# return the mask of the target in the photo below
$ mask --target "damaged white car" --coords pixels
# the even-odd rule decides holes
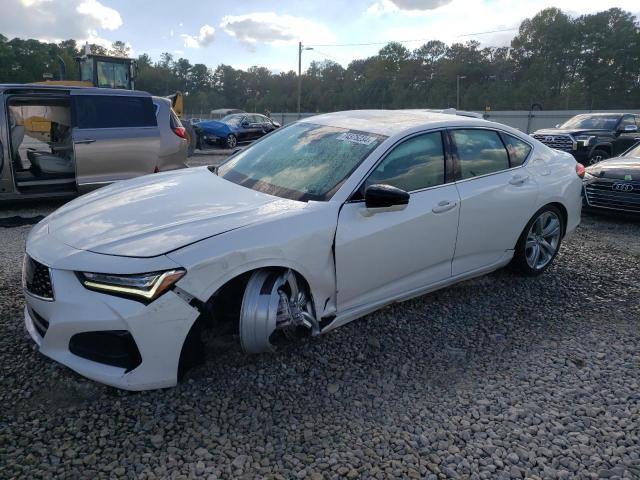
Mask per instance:
[[[278,130],[233,157],[217,169],[205,167],[147,176],[106,187],[70,202],[37,225],[28,236],[23,272],[26,327],[42,353],[90,378],[123,389],[138,390],[173,386],[202,353],[202,333],[235,331],[246,353],[268,352],[295,334],[319,335],[394,301],[407,299],[514,263],[526,275],[542,273],[555,258],[563,238],[580,222],[582,166],[566,153],[555,151],[509,127],[477,119],[414,111],[353,111],[316,116]]]

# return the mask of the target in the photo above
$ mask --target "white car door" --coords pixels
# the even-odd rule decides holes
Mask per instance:
[[[343,313],[351,309],[384,301],[440,281],[447,280],[451,275],[451,264],[455,248],[459,208],[459,197],[454,183],[444,183],[447,176],[442,132],[432,132],[416,135],[394,147],[370,174],[354,199],[343,206],[339,215],[335,245],[338,311]],[[405,208],[373,213],[361,198],[366,187],[376,184],[390,185],[411,193],[409,201]]]
[[[538,187],[534,179],[522,165],[532,148],[529,144],[513,136],[487,129],[450,129],[450,135],[456,156],[458,180],[456,184],[461,199],[460,218],[456,249],[452,270],[454,276],[462,274],[498,263],[510,256],[521,233],[536,209]]]

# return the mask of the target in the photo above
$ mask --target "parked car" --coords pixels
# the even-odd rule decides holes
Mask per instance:
[[[186,160],[188,156],[190,137],[187,130],[171,107],[171,101],[163,97],[153,97],[153,102],[156,107],[156,115],[159,129],[161,133],[160,140],[159,163],[162,165],[173,165],[179,168],[186,166]]]
[[[179,121],[171,120],[170,109],[144,92],[98,88],[42,85],[0,85],[0,200],[10,200],[45,197],[73,196],[118,180],[126,179],[158,171],[172,170],[185,167],[186,157],[185,140],[181,138]]]
[[[248,113],[229,115],[218,121],[214,120],[206,121],[198,123],[195,127],[198,137],[200,149],[203,144],[217,145],[232,149],[236,147],[239,142],[253,141],[280,127],[280,124],[263,115]]]
[[[633,147],[618,157],[598,162],[586,169],[584,192],[585,206],[591,209],[604,212],[611,212],[635,215],[640,215],[640,143],[636,143]]]
[[[635,114],[621,113],[589,113],[575,116],[553,129],[544,129],[534,132],[533,137],[550,147],[571,153],[582,164],[589,165],[620,154],[625,151],[639,139],[640,116]]]
[[[238,332],[241,347],[248,353],[268,352],[294,334],[320,335],[390,303],[414,297],[513,263],[524,275],[542,274],[555,258],[562,241],[580,222],[583,167],[568,154],[556,151],[507,126],[476,119],[433,113],[398,111],[350,111],[312,117],[280,129],[233,156],[218,168],[193,168],[116,183],[68,203],[34,227],[27,240],[23,273],[26,328],[42,353],[92,379],[124,389],[137,390],[172,386],[202,352],[201,332]]]

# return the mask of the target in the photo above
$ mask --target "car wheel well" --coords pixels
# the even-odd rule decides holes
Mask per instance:
[[[178,378],[181,379],[186,371],[204,361],[205,357],[205,346],[204,337],[210,335],[215,329],[215,335],[238,335],[240,311],[245,290],[251,276],[258,270],[284,270],[288,267],[278,266],[267,266],[250,270],[236,276],[225,283],[201,306],[201,313],[192,326],[183,344],[178,369]],[[293,270],[301,282],[301,286],[310,294],[310,288],[306,279],[298,272]]]
[[[561,203],[557,202],[554,202],[547,204],[556,207],[560,212],[561,213],[563,222],[562,223],[562,234],[563,238],[566,233],[567,224],[568,218],[568,213],[566,207]]]
[[[612,155],[612,147],[609,145],[603,144],[599,144],[601,145],[596,145],[592,150],[591,155],[593,155],[593,151],[594,152],[598,150],[601,150],[606,152],[610,155]]]

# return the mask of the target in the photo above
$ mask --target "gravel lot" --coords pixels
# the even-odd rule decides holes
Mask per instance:
[[[0,262],[4,271],[0,279],[0,478],[301,478],[640,478],[640,223],[586,216],[577,234],[565,244],[551,269],[541,277],[526,280],[505,270],[384,309],[318,339],[304,341],[273,355],[246,357],[226,338],[213,345],[206,364],[191,372],[187,380],[174,389],[137,393],[121,392],[84,379],[35,351],[23,328],[19,269],[28,226],[0,229]],[[27,212],[47,211],[45,205]]]

